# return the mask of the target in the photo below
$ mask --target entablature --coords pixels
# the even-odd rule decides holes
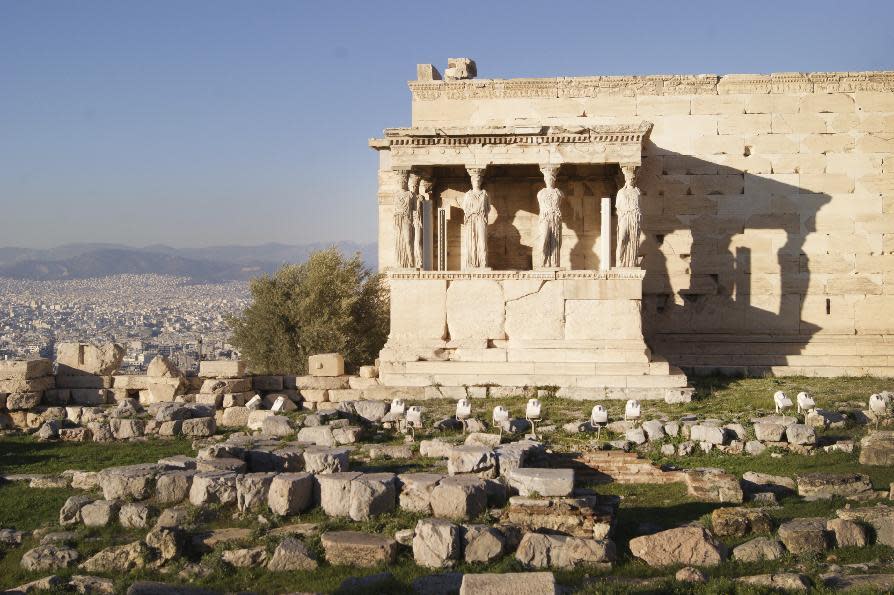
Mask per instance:
[[[391,163],[394,168],[433,165],[466,165],[485,166],[493,164],[596,163],[615,163],[638,165],[641,161],[642,144],[648,137],[652,124],[646,120],[637,123],[589,126],[527,126],[442,128],[426,127],[385,129],[383,138],[369,140],[370,146],[377,150],[390,150]]]

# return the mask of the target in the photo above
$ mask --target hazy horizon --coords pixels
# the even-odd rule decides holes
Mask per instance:
[[[410,124],[410,95],[405,82],[415,77],[415,64],[433,62],[442,72],[449,56],[476,59],[480,78],[498,78],[627,74],[874,70],[892,69],[894,38],[890,33],[894,4],[882,2],[751,2],[747,6],[700,1],[687,3],[455,2],[436,10],[432,4],[201,1],[136,3],[97,1],[66,3],[39,1],[0,4],[0,122],[4,131],[0,138],[0,244],[37,250],[72,243],[161,244],[190,248],[223,245],[293,244],[377,241],[377,156],[366,144],[384,128]]]

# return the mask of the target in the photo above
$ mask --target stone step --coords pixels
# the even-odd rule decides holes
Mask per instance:
[[[567,369],[568,373],[503,373],[497,364],[493,364],[494,369],[469,372],[454,368],[448,364],[461,364],[466,362],[437,362],[446,365],[437,367],[438,372],[420,373],[396,373],[380,371],[380,380],[383,386],[426,386],[430,385],[451,386],[470,386],[490,384],[500,386],[553,386],[579,388],[584,392],[578,395],[567,395],[571,398],[606,398],[598,396],[598,389],[603,388],[659,389],[674,388],[682,388],[687,386],[687,378],[679,369],[671,368],[669,374],[631,375],[605,375],[594,372],[590,374],[575,373]],[[584,389],[593,389],[594,397],[587,396]],[[663,394],[653,398],[664,398]]]

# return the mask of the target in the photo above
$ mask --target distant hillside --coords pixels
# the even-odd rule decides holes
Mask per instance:
[[[162,245],[156,245],[139,248],[110,244],[75,244],[44,250],[35,250],[0,246],[0,277],[40,280],[76,279],[124,274],[154,274],[182,276],[211,281],[252,278],[266,272],[273,272],[283,264],[304,262],[312,251],[327,248],[330,244],[285,245],[272,243],[258,246],[224,246],[180,249]],[[342,242],[335,245],[347,254],[359,253],[368,266],[376,268],[376,244],[358,244],[350,242]]]

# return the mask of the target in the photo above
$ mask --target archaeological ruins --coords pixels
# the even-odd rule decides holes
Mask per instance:
[[[382,382],[391,385],[440,385],[559,386],[563,395],[584,398],[686,398],[687,377],[681,372],[826,376],[851,375],[892,376],[894,205],[892,201],[894,76],[889,72],[562,77],[535,79],[478,79],[474,60],[452,59],[443,79],[434,65],[421,64],[409,86],[412,98],[412,126],[388,129],[369,145],[379,153],[379,268],[388,274],[392,300],[392,333],[381,355]]]
[[[123,373],[124,345],[58,342],[54,359],[0,360],[0,589],[7,593],[68,592],[130,595],[305,592],[494,595],[624,592],[894,591],[894,392],[889,391],[894,364],[894,72],[479,80],[472,59],[450,59],[443,78],[433,65],[419,65],[412,91],[412,126],[388,129],[369,144],[379,155],[379,266],[390,288],[392,328],[378,360],[355,368],[339,353],[311,354],[304,375],[260,373],[244,360],[201,361],[196,376],[159,354],[140,375]],[[762,376],[745,379],[703,375],[716,372]]]

